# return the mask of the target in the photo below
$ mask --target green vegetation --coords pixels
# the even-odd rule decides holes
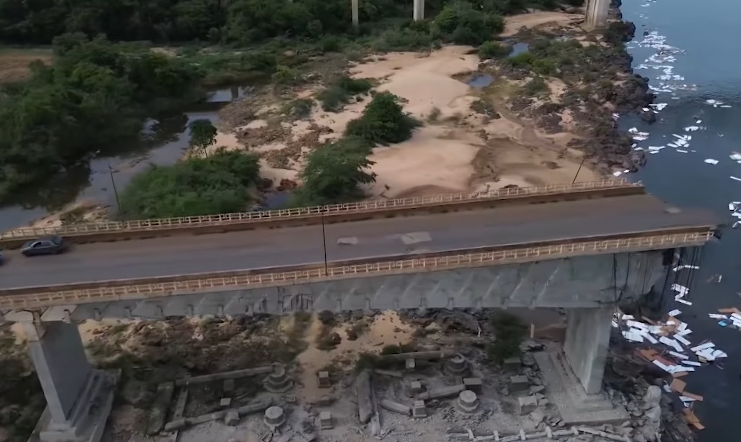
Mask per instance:
[[[281,109],[281,114],[289,116],[296,120],[308,118],[311,114],[314,103],[314,100],[310,98],[302,98],[293,100],[283,105]]]
[[[512,47],[507,45],[502,44],[498,42],[490,41],[485,41],[479,46],[478,50],[478,54],[481,59],[503,58],[509,55],[512,51]]]
[[[549,87],[545,80],[542,77],[538,76],[533,78],[523,85],[522,90],[523,93],[528,96],[536,96],[546,94],[550,91]]]
[[[121,195],[121,215],[126,218],[137,219],[146,219],[203,215],[241,211],[246,210],[249,189],[256,183],[259,177],[258,158],[253,155],[235,151],[219,150],[207,158],[193,157],[170,166],[153,166],[133,178]]]
[[[375,175],[367,170],[374,163],[367,158],[370,150],[366,141],[355,138],[346,138],[338,141],[324,144],[315,149],[307,158],[306,165],[300,174],[303,185],[297,189],[294,194],[292,204],[298,206],[309,206],[331,204],[352,201],[363,197],[364,193],[361,186],[375,182]]]
[[[207,149],[216,142],[217,129],[215,127],[209,120],[203,119],[199,119],[189,123],[190,135],[190,143],[191,149],[194,149],[199,155],[208,156]]]
[[[383,145],[401,142],[411,138],[413,129],[419,126],[418,122],[403,112],[403,108],[399,101],[399,97],[387,92],[382,92],[376,94],[364,111],[361,117],[348,123],[345,134],[350,137],[356,137],[364,140],[372,146],[379,144]]]
[[[413,129],[420,124],[404,113],[398,97],[387,92],[376,93],[360,118],[351,121],[346,128],[345,137],[337,141],[325,143],[309,154],[304,168],[300,174],[303,185],[295,192],[292,203],[297,206],[323,205],[357,200],[364,196],[362,186],[375,182],[375,175],[367,171],[374,163],[368,159],[372,147],[378,144],[398,143],[410,139]]]
[[[495,342],[487,347],[487,357],[492,361],[498,364],[502,364],[506,359],[520,355],[521,350],[520,345],[525,335],[526,327],[519,318],[511,314],[501,312],[493,315],[490,322],[495,334]]]
[[[85,0],[72,2],[60,0],[21,2],[14,0],[0,0],[0,41],[17,44],[49,44],[56,35],[79,32],[92,36],[105,33],[113,41],[150,41],[162,44],[199,41],[213,44],[246,45],[272,38],[317,39],[330,35],[354,34],[351,22],[350,2],[346,0],[303,0],[294,2],[267,0],[154,0],[143,2],[132,0],[107,1],[103,0]],[[562,2],[554,0],[433,0],[426,3],[426,15],[433,18],[443,11],[441,20],[433,20],[447,34],[457,39],[488,39],[486,35],[474,37],[475,33],[496,30],[497,16],[523,12],[528,8],[548,10],[558,8]],[[361,25],[360,34],[370,34],[380,29],[411,29],[414,33],[425,34],[411,23],[412,3],[389,0],[369,0],[360,3],[359,20]],[[582,5],[584,0],[566,0],[569,5]]]
[[[317,100],[321,101],[322,109],[329,112],[339,112],[343,108],[345,104],[349,103],[351,97],[368,93],[373,85],[368,79],[355,79],[351,78],[346,75],[341,75],[327,87],[316,95]]]
[[[476,6],[471,2],[459,1],[445,5],[441,12],[435,18],[432,23],[432,30],[434,35],[440,36],[443,40],[458,44],[463,44],[476,46],[481,44],[493,36],[502,32],[504,28],[504,20],[497,8],[480,6]]]
[[[551,38],[542,38],[530,43],[529,51],[506,59],[512,67],[528,71],[541,76],[554,76],[560,78],[568,83],[592,83],[605,78],[612,78],[622,63],[629,67],[630,57],[622,47],[605,47],[598,45],[583,46],[579,41],[571,39],[563,41],[555,40]]]
[[[197,88],[201,75],[196,69],[181,60],[152,52],[143,46],[128,44],[114,44],[100,37],[90,41],[79,35],[66,35],[55,40],[55,59],[52,67],[38,63],[32,66],[32,78],[22,83],[9,85],[0,91],[0,200],[17,191],[20,187],[46,177],[89,156],[93,152],[104,152],[123,143],[133,143],[139,136],[141,126],[146,116],[170,109],[199,96]]]

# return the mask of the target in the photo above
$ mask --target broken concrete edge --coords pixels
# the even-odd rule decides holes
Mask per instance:
[[[206,375],[185,378],[175,381],[175,385],[179,387],[205,383],[221,380],[234,379],[245,377],[271,373],[274,369],[274,366],[265,366],[226,372],[217,373]]]
[[[176,419],[165,424],[164,429],[165,432],[171,432],[179,430],[189,426],[200,424],[224,418],[226,417],[227,413],[236,412],[241,417],[250,414],[266,410],[273,405],[273,400],[262,400],[255,403],[246,405],[238,408],[218,411],[199,416]]]
[[[619,442],[632,442],[628,436],[621,435],[585,426],[576,426],[566,429],[554,430],[547,426],[544,430],[533,432],[526,432],[522,430],[518,433],[507,436],[502,436],[496,430],[490,435],[485,435],[475,436],[472,432],[458,433],[447,433],[447,437],[471,440],[475,442],[484,441],[490,441],[527,440],[542,438],[549,438],[567,436],[577,436],[581,434],[586,434],[594,436],[599,436],[611,440]],[[522,435],[526,438],[521,439]]]

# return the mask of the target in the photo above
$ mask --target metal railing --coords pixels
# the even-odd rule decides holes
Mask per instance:
[[[537,187],[513,188],[504,188],[483,192],[448,194],[431,196],[360,202],[353,203],[264,211],[242,212],[213,215],[146,220],[116,221],[99,222],[40,228],[28,227],[9,230],[0,234],[0,240],[34,238],[46,235],[67,235],[100,233],[122,231],[146,231],[205,226],[213,226],[221,224],[256,222],[270,220],[283,220],[310,217],[321,215],[329,216],[346,213],[361,212],[369,212],[387,209],[397,209],[419,207],[450,203],[462,203],[488,199],[535,195],[541,195],[623,187],[640,187],[641,183],[631,183],[623,179],[611,179],[607,180],[561,184]]]
[[[244,275],[224,277],[214,276],[182,275],[188,280],[157,283],[157,277],[144,280],[132,280],[127,284],[117,281],[110,281],[117,286],[67,290],[60,286],[41,288],[35,293],[28,293],[23,288],[24,293],[13,295],[13,289],[0,291],[0,308],[7,309],[42,307],[149,298],[201,292],[212,290],[244,289],[281,286],[348,278],[380,276],[392,274],[437,271],[543,260],[604,253],[615,253],[664,249],[674,247],[705,244],[714,233],[710,231],[596,241],[576,241],[572,243],[537,247],[526,247],[508,250],[461,254],[425,258],[382,261],[366,264],[334,266],[325,267],[321,265],[303,270],[255,274],[246,270]]]

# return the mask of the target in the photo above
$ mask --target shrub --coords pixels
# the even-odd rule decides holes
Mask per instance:
[[[478,54],[481,59],[503,58],[509,55],[512,50],[511,46],[506,45],[493,41],[486,41],[479,46],[478,50]]]
[[[381,52],[402,51],[411,51],[433,47],[433,40],[429,32],[418,31],[410,28],[396,29],[384,31],[373,44],[374,49]]]
[[[170,166],[153,166],[134,177],[121,194],[121,215],[128,218],[143,219],[206,215],[241,211],[245,210],[249,198],[247,193],[249,186],[255,184],[259,177],[258,156],[236,151],[220,150],[206,158],[193,157]]]
[[[527,82],[522,89],[524,94],[531,96],[539,95],[544,94],[550,91],[549,86],[542,77],[535,77]]]
[[[345,132],[347,136],[356,137],[367,141],[369,145],[398,143],[411,138],[413,129],[420,124],[403,112],[403,108],[399,102],[399,97],[388,92],[382,92],[375,95],[361,117],[349,122]]]
[[[499,15],[492,12],[484,12],[474,7],[470,2],[458,1],[446,5],[433,22],[433,35],[436,34],[448,41],[455,43],[477,46],[494,36],[502,32],[504,28],[504,19]]]
[[[519,318],[511,314],[505,313],[497,313],[490,319],[490,323],[495,333],[495,342],[487,347],[487,357],[495,363],[502,364],[506,359],[520,355],[520,345],[526,332],[526,327]]]
[[[367,93],[372,88],[373,84],[367,79],[353,79],[343,74],[335,80],[326,88],[316,95],[317,100],[321,102],[323,111],[332,112],[338,112],[347,104],[352,96]]]
[[[364,196],[361,186],[375,181],[375,175],[367,170],[374,163],[367,158],[370,149],[368,144],[364,140],[355,138],[345,138],[334,142],[325,144],[315,149],[307,158],[306,165],[300,175],[303,184],[293,195],[292,206],[309,206],[330,204],[350,201],[358,199]]]

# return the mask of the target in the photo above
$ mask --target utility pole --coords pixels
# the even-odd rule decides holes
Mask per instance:
[[[325,276],[329,276],[328,267],[327,252],[326,235],[325,224],[324,213],[326,210],[326,206],[321,206],[320,213],[322,229],[323,244],[324,260]]]
[[[115,181],[113,174],[114,172],[112,167],[109,161],[108,166],[108,168],[111,181],[114,193],[117,208],[120,212],[121,207],[120,206],[120,202]]]
[[[575,175],[573,179],[572,184],[574,184],[583,165],[586,159],[586,155],[584,155]]]

